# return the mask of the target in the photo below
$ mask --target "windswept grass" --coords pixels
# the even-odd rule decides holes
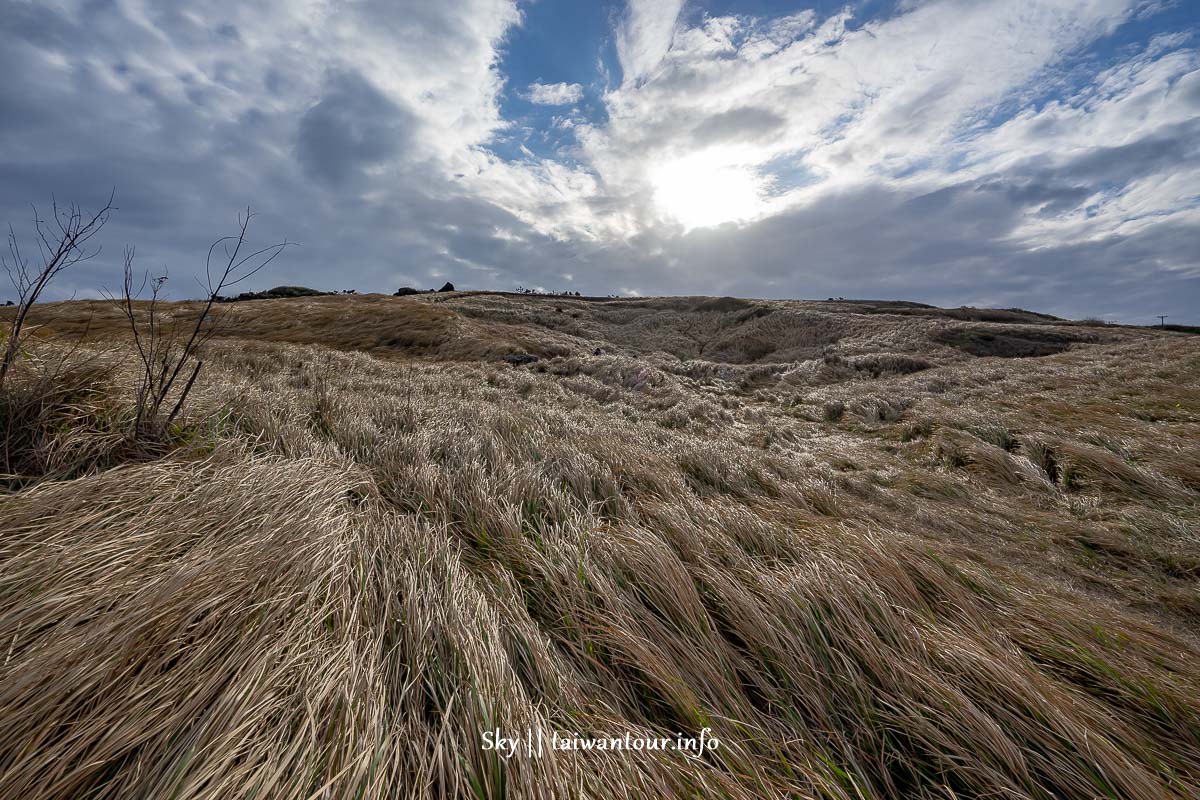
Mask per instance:
[[[66,473],[44,459],[21,467],[32,476],[0,497],[0,797],[433,797],[1187,798],[1200,796],[1200,671],[1196,459],[1200,427],[1199,346],[1180,336],[1121,340],[1031,360],[951,359],[904,339],[926,320],[898,317],[896,341],[885,342],[886,313],[841,320],[847,362],[875,365],[827,381],[782,365],[682,361],[672,349],[575,334],[517,319],[520,300],[494,298],[514,315],[505,321],[443,309],[473,302],[338,297],[236,304],[250,310],[297,302],[292,327],[237,329],[212,345],[181,430],[155,454],[75,460]],[[78,440],[99,455],[132,400],[118,360],[102,374],[63,372],[38,419],[51,420],[17,452],[47,454]],[[721,745],[697,760],[678,752],[561,751],[503,759],[483,748],[484,732],[672,737],[709,728]],[[408,302],[461,331],[418,359],[346,344],[385,322],[340,317],[359,303],[367,316]],[[521,369],[480,360],[515,343],[575,348]],[[605,326],[658,324],[614,303]],[[722,299],[695,314],[745,314],[748,307]],[[530,299],[527,316],[554,313]],[[783,309],[745,322],[788,318]],[[314,344],[326,329],[336,347]]]

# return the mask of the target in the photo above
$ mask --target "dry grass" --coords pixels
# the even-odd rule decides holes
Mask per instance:
[[[770,313],[730,322],[760,304],[690,299],[613,303],[472,296],[438,299],[337,297],[237,304],[241,325],[214,342],[185,421],[158,453],[119,454],[108,446],[131,396],[122,363],[56,380],[41,432],[11,450],[37,478],[0,495],[0,797],[465,797],[1184,798],[1200,796],[1200,614],[1197,522],[1200,344],[1188,337],[1127,332],[1042,359],[979,360],[934,343],[938,318],[782,304]],[[828,371],[823,344],[806,365],[680,360],[674,330],[699,324],[726,350],[792,314],[792,349],[841,333],[834,352],[851,364],[929,363],[928,369]],[[696,761],[679,753],[561,752],[504,761],[482,747],[484,731],[667,736],[712,728],[722,745]],[[67,305],[44,308],[43,326],[66,333],[83,309]],[[479,360],[517,350],[552,356],[524,369]],[[376,345],[392,334],[420,344]]]

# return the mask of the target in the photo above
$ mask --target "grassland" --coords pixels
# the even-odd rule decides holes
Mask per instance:
[[[931,308],[914,304],[679,298],[620,300],[457,293],[411,297],[335,296],[230,303],[183,416],[155,439],[129,436],[135,370],[118,311],[101,302],[38,305],[34,340],[0,399],[4,446],[0,466],[0,797],[352,798],[431,797],[1194,798],[1200,791],[1200,338],[1182,333],[1076,324],[1026,312]],[[504,760],[482,747],[484,731],[672,736],[709,727],[722,745],[697,760],[677,752],[562,752]],[[514,353],[540,357],[518,368],[499,360]],[[183,302],[169,309],[183,321],[198,307]]]

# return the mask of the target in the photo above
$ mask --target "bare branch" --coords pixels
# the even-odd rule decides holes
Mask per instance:
[[[4,265],[18,293],[17,309],[9,328],[3,354],[0,358],[0,387],[20,351],[22,333],[29,311],[52,280],[62,271],[96,254],[98,249],[89,254],[83,246],[104,227],[115,207],[113,203],[115,191],[102,208],[86,220],[79,207],[72,205],[68,211],[60,212],[56,200],[51,201],[57,232],[41,218],[33,207],[35,236],[42,259],[42,266],[32,273],[22,255],[16,235],[10,226],[9,249],[14,259],[13,269]]]
[[[238,234],[219,238],[210,245],[205,260],[205,297],[194,323],[182,329],[175,320],[165,322],[160,304],[165,297],[166,273],[151,278],[147,272],[135,291],[132,265],[133,249],[127,247],[122,298],[109,298],[119,305],[131,329],[142,367],[142,377],[138,392],[134,435],[142,435],[151,428],[170,424],[181,411],[203,365],[198,357],[202,348],[220,327],[211,323],[213,307],[223,290],[261,271],[289,245],[286,241],[246,253],[248,225],[254,216],[248,208],[245,214],[238,214]],[[169,397],[189,366],[190,372],[176,401],[164,419],[161,414]],[[149,287],[149,297],[143,312],[139,312],[134,302]],[[214,266],[214,256],[219,247],[224,254],[223,263]]]

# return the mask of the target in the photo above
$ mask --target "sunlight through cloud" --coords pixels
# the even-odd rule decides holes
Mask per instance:
[[[679,223],[687,230],[715,226],[730,222],[743,222],[760,216],[768,206],[763,196],[769,182],[746,166],[730,164],[709,152],[701,152],[670,162],[653,173],[654,198],[659,210]]]

